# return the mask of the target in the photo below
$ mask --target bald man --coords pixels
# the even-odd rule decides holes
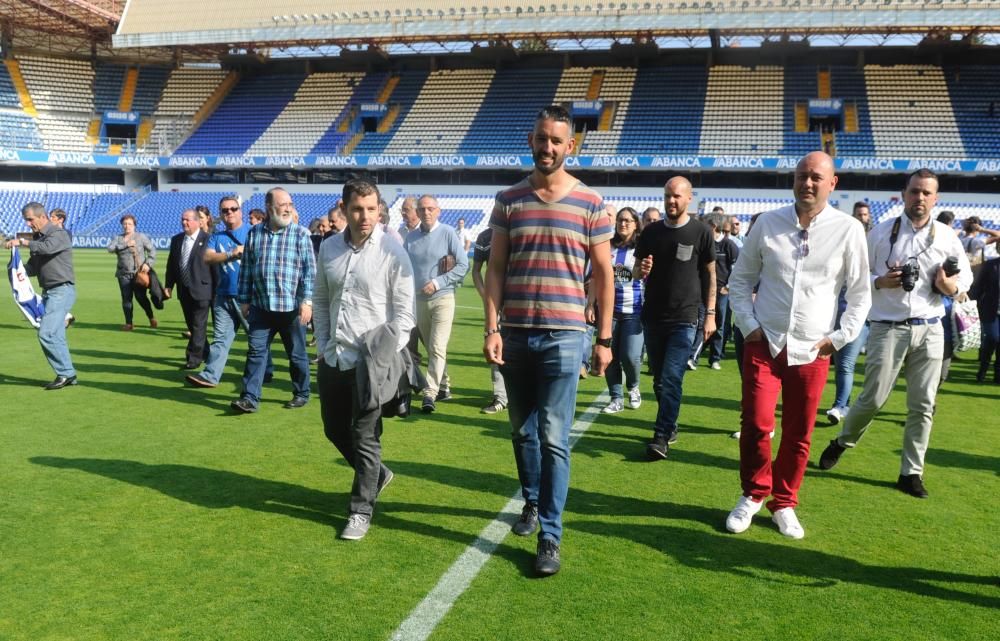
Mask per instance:
[[[832,160],[826,153],[812,152],[799,161],[794,178],[794,204],[761,214],[747,237],[728,284],[736,323],[744,336],[744,349],[740,454],[741,498],[726,520],[729,532],[743,533],[769,496],[768,508],[781,534],[797,540],[805,534],[795,512],[797,497],[809,456],[810,440],[832,353],[858,337],[871,304],[867,246],[863,227],[849,215],[828,205],[828,197],[837,184]],[[778,454],[772,465],[771,441],[779,392],[782,396],[782,428]],[[847,306],[841,318],[839,329],[835,329],[839,292],[846,287]]]
[[[708,226],[689,216],[687,208],[692,198],[692,185],[687,179],[677,176],[667,182],[664,189],[665,218],[643,229],[635,248],[635,259],[641,265],[635,277],[647,279],[641,317],[655,395],[659,405],[652,439],[646,446],[647,457],[653,461],[667,458],[670,446],[676,441],[683,382],[688,356],[698,325],[699,308],[702,304],[708,312],[704,327],[704,338],[711,336],[716,330],[716,303],[715,246],[712,231]]]

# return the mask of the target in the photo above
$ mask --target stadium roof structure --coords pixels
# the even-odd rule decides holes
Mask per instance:
[[[995,0],[467,0],[388,0],[375,6],[368,0],[270,0],[263,2],[231,0],[128,0],[113,42],[115,47],[176,47],[213,45],[262,49],[272,47],[335,44],[388,44],[482,40],[503,43],[521,39],[574,38],[634,38],[638,43],[660,36],[811,34],[845,34],[958,33],[968,35],[1000,32],[1000,3]]]

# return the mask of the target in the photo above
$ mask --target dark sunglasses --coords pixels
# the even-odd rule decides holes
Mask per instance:
[[[238,207],[220,208],[221,213],[230,213],[240,211],[240,207],[236,206]]]

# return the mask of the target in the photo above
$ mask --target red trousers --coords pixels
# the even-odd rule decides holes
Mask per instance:
[[[771,511],[797,506],[797,495],[808,461],[811,439],[821,395],[827,379],[830,360],[821,357],[806,365],[788,366],[785,350],[772,358],[766,341],[745,342],[743,367],[742,420],[740,442],[740,471],[743,494],[758,502],[772,496],[766,507]],[[782,396],[782,412],[780,442],[777,456],[772,465],[770,432],[774,431],[776,406],[779,392]]]

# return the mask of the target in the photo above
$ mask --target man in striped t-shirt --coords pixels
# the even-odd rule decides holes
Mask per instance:
[[[601,375],[610,361],[613,279],[608,244],[613,232],[600,195],[567,173],[562,162],[574,150],[573,127],[569,113],[563,107],[549,106],[540,112],[528,139],[536,169],[517,185],[498,193],[490,223],[494,233],[486,280],[484,353],[488,362],[498,365],[506,383],[516,464],[526,506],[512,531],[525,537],[540,527],[535,569],[542,576],[557,573],[560,566],[561,517],[568,489],[569,473],[569,434],[573,422],[580,363],[582,359],[586,296],[583,285],[586,261],[590,258],[599,313],[597,321],[598,337],[592,360],[595,374]],[[502,331],[498,329],[498,311],[502,311]]]

